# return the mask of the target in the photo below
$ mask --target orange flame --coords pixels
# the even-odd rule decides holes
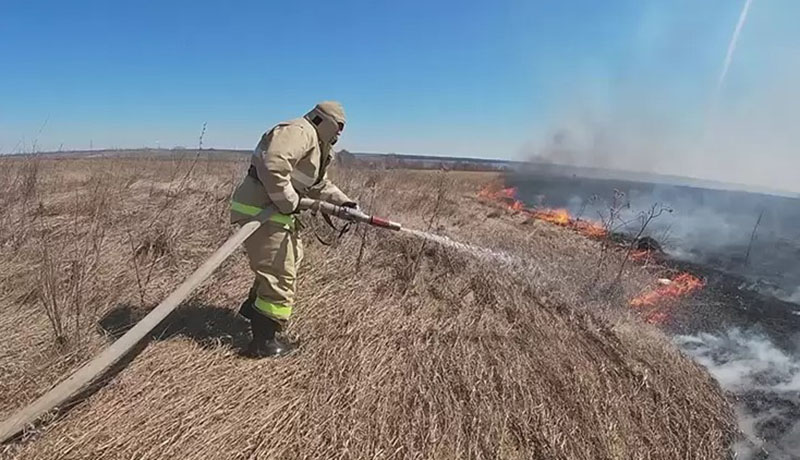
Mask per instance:
[[[582,220],[573,218],[566,209],[561,208],[557,209],[545,208],[541,208],[535,209],[527,208],[523,202],[516,199],[517,189],[512,187],[493,190],[491,185],[486,185],[477,195],[481,197],[499,201],[505,204],[508,209],[517,212],[524,212],[536,219],[545,221],[556,225],[568,227],[587,237],[594,238],[601,238],[607,235],[607,231],[600,223]]]
[[[671,280],[668,285],[663,285],[655,289],[638,296],[630,301],[630,306],[640,309],[646,308],[650,310],[645,316],[645,321],[652,324],[663,324],[669,317],[669,304],[682,297],[703,288],[706,285],[704,281],[689,273],[681,273]]]
[[[655,311],[645,317],[645,322],[652,324],[663,324],[669,317],[668,313],[661,311]]]
[[[607,235],[607,231],[600,223],[589,221],[582,220],[578,220],[574,222],[575,228],[582,234],[588,237],[595,238],[602,238]]]
[[[487,198],[498,199],[513,199],[517,194],[516,188],[505,188],[493,191],[491,185],[486,185],[478,194],[479,196]]]
[[[490,186],[487,185],[477,194],[481,197],[487,198],[500,201],[506,204],[509,209],[517,212],[526,210],[524,203],[515,199],[517,191],[516,188],[505,188],[498,190],[492,191]]]
[[[667,300],[673,300],[698,290],[705,286],[705,282],[689,273],[681,273],[672,280],[669,285],[661,286],[656,289],[643,294],[631,300],[630,304],[635,307],[650,306],[654,306],[660,302]]]
[[[533,217],[542,220],[553,223],[559,225],[565,226],[571,224],[571,219],[569,213],[566,209],[544,209],[540,210],[534,210],[532,213]]]
[[[478,196],[498,201],[504,204],[510,211],[527,213],[533,218],[549,222],[553,224],[570,228],[585,236],[592,238],[602,238],[607,235],[607,231],[600,223],[596,222],[573,218],[566,209],[539,208],[535,209],[528,208],[516,198],[517,194],[516,188],[509,188],[493,189],[491,185],[487,185],[479,192]],[[653,324],[663,324],[669,317],[669,305],[679,298],[701,289],[705,286],[705,282],[689,273],[681,273],[671,280],[664,280],[667,284],[642,294],[631,300],[630,306],[643,310],[645,322]],[[652,256],[651,251],[643,250],[631,251],[630,258],[636,261],[642,261]]]

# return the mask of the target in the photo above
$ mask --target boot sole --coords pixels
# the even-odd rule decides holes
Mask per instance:
[[[297,351],[297,348],[291,348],[281,352],[273,353],[262,351],[255,351],[245,350],[238,354],[242,357],[250,359],[278,358],[287,356],[292,354]]]

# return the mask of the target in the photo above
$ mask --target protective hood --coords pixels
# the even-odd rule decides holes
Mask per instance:
[[[333,101],[325,101],[319,103],[309,112],[304,116],[316,129],[321,144],[334,145],[337,141],[339,135],[344,128],[346,122],[346,118],[343,107],[340,103]]]

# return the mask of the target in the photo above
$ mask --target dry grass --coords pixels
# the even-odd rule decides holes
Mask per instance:
[[[403,234],[364,228],[332,247],[321,246],[308,234],[296,317],[288,332],[303,342],[301,352],[287,359],[254,361],[237,357],[236,349],[247,341],[247,324],[233,313],[252,282],[242,253],[230,260],[176,314],[143,353],[99,391],[61,417],[29,433],[23,441],[4,447],[5,456],[23,458],[384,458],[625,459],[726,458],[733,433],[732,416],[723,394],[704,370],[679,354],[657,330],[640,322],[625,306],[654,276],[629,266],[616,289],[610,289],[623,254],[601,255],[600,244],[542,222],[529,222],[474,197],[491,176],[486,174],[391,171],[337,171],[340,184],[372,209],[416,229],[430,229],[456,240],[511,253],[522,260],[511,265],[423,242]],[[39,160],[33,179],[29,162],[4,161],[7,192],[22,198],[2,201],[0,316],[0,417],[27,403],[108,343],[114,334],[157,303],[230,234],[226,202],[246,164],[217,161],[197,167],[177,194],[174,180],[188,164],[153,160]],[[58,343],[43,305],[58,297],[63,325]],[[90,230],[100,221],[104,232]]]

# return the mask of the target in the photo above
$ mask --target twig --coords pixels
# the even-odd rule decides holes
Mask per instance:
[[[132,236],[129,229],[127,231],[129,245],[131,249],[131,256],[134,267],[134,270],[137,283],[140,300],[140,305],[143,309],[144,305],[144,288],[142,285],[141,278],[138,265],[136,258],[136,250],[133,241]]]
[[[439,216],[440,209],[446,193],[445,179],[443,174],[438,184],[436,200],[434,206],[429,222],[425,231],[429,234],[433,228],[434,224]],[[416,258],[413,262],[411,269],[411,276],[405,290],[407,291],[412,285],[418,271],[426,246],[427,240],[423,238],[418,252]]]
[[[48,116],[40,127],[35,136],[32,145],[32,149],[31,153],[35,154],[36,153],[38,141],[39,137],[43,131],[49,121],[49,114]]]
[[[157,221],[163,212],[167,210],[174,201],[174,198],[182,192],[187,181],[194,169],[197,163],[202,150],[204,135],[206,131],[207,122],[204,122],[200,134],[198,144],[198,148],[195,156],[186,173],[178,184],[174,192],[171,187],[167,192],[166,199],[163,206],[159,209],[151,220],[146,230],[150,230]]]
[[[619,282],[624,270],[625,266],[636,243],[640,238],[652,220],[662,215],[665,211],[672,212],[670,208],[663,207],[656,203],[651,206],[650,210],[645,213],[644,212],[639,215],[642,223],[636,235],[631,240],[614,281],[614,283]]]
[[[751,234],[750,240],[748,245],[744,262],[744,265],[747,266],[749,262],[749,259],[753,243],[756,236],[757,229],[761,221],[763,216],[764,210],[762,209],[755,224]]]

